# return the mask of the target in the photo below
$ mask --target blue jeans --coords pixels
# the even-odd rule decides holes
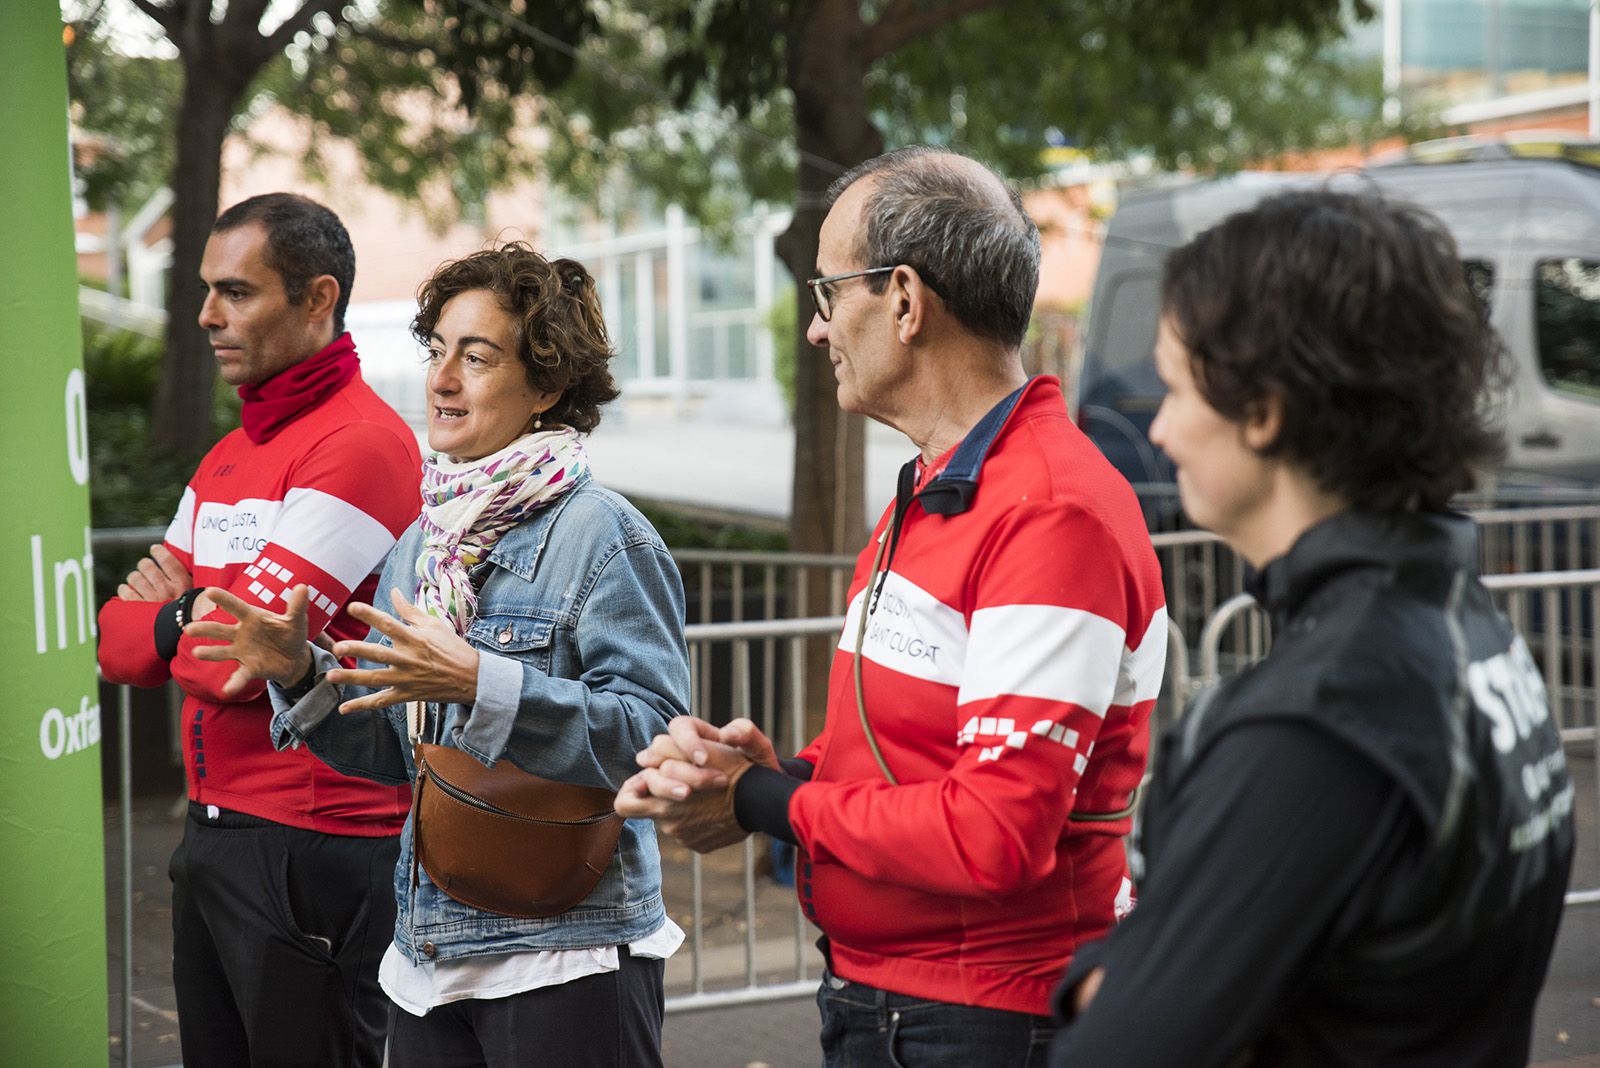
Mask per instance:
[[[916,998],[844,980],[825,970],[817,998],[821,1019],[821,1041],[825,1068],[1025,1068],[1043,1068],[1057,1025],[1051,1017]]]

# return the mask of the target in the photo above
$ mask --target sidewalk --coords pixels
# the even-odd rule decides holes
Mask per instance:
[[[135,798],[133,852],[134,920],[133,931],[134,1065],[140,1068],[168,1068],[181,1062],[170,976],[170,888],[166,864],[181,834],[181,820],[172,817],[172,798]],[[820,1063],[817,1010],[809,998],[668,1015],[664,1029],[663,1052],[667,1068],[813,1068]],[[1537,1011],[1532,1053],[1536,1068],[1600,1068],[1600,905],[1568,908],[1549,977]],[[111,1065],[122,1065],[121,1027],[120,844],[117,809],[108,805],[106,815]],[[669,909],[682,922],[688,907],[686,865],[669,854],[664,865]],[[706,863],[707,917],[735,915],[727,899],[725,864]],[[758,882],[758,936],[774,934],[763,917],[776,915],[789,892],[762,880]],[[1600,862],[1591,851],[1580,855],[1578,878],[1591,881]],[[1579,839],[1591,846],[1596,840],[1593,828],[1582,828]],[[687,965],[687,945],[673,970],[680,977]],[[1579,789],[1595,790],[1593,780],[1585,778]],[[1593,767],[1592,761],[1577,760],[1573,765]]]
[[[135,797],[133,808],[133,1064],[139,1068],[172,1068],[181,1064],[175,1000],[171,984],[171,908],[167,864],[183,830],[170,796]],[[662,1037],[665,1062],[671,1068],[744,1068],[755,1063],[773,1068],[806,1068],[817,1064],[817,1011],[809,997],[745,1007],[670,1014]],[[744,914],[738,850],[730,850],[704,862],[704,906],[707,974],[742,974]],[[117,808],[107,805],[105,815],[110,1047],[110,1065],[122,1066],[121,850]],[[765,879],[757,879],[758,966],[764,975],[792,966],[792,940],[782,941],[782,953],[768,953],[792,927],[792,892]],[[691,894],[687,852],[670,844],[664,852],[664,889],[673,918],[688,929]],[[687,946],[668,964],[668,995],[688,993],[690,959]]]

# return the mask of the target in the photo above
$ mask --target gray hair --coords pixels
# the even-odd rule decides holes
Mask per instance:
[[[866,267],[908,265],[940,296],[955,319],[974,334],[1014,348],[1021,344],[1030,319],[1039,279],[1040,235],[1016,191],[989,168],[947,150],[914,144],[861,163],[835,181],[827,191],[830,207],[854,182],[867,177],[877,179],[863,206],[864,231],[857,239],[855,255]],[[880,274],[865,280],[874,292],[882,293],[888,279]],[[977,167],[960,165],[964,159]]]

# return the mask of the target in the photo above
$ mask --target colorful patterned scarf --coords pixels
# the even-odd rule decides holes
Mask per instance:
[[[582,440],[574,429],[564,428],[525,435],[498,452],[476,461],[456,462],[435,452],[423,464],[421,492],[423,505],[420,521],[425,540],[415,568],[420,582],[416,603],[426,611],[450,622],[463,636],[476,613],[478,595],[470,580],[469,567],[485,559],[502,535],[575,486],[589,466]]]

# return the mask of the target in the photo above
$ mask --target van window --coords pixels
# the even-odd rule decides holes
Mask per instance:
[[[1124,376],[1123,388],[1158,396],[1163,392],[1154,374],[1153,355],[1160,309],[1160,272],[1155,269],[1121,272],[1112,278],[1109,297],[1103,304],[1105,321],[1096,328],[1100,343],[1096,355],[1107,373]]]
[[[1540,261],[1535,268],[1536,333],[1541,370],[1547,382],[1555,388],[1589,398],[1600,399],[1600,261],[1572,258]]]

